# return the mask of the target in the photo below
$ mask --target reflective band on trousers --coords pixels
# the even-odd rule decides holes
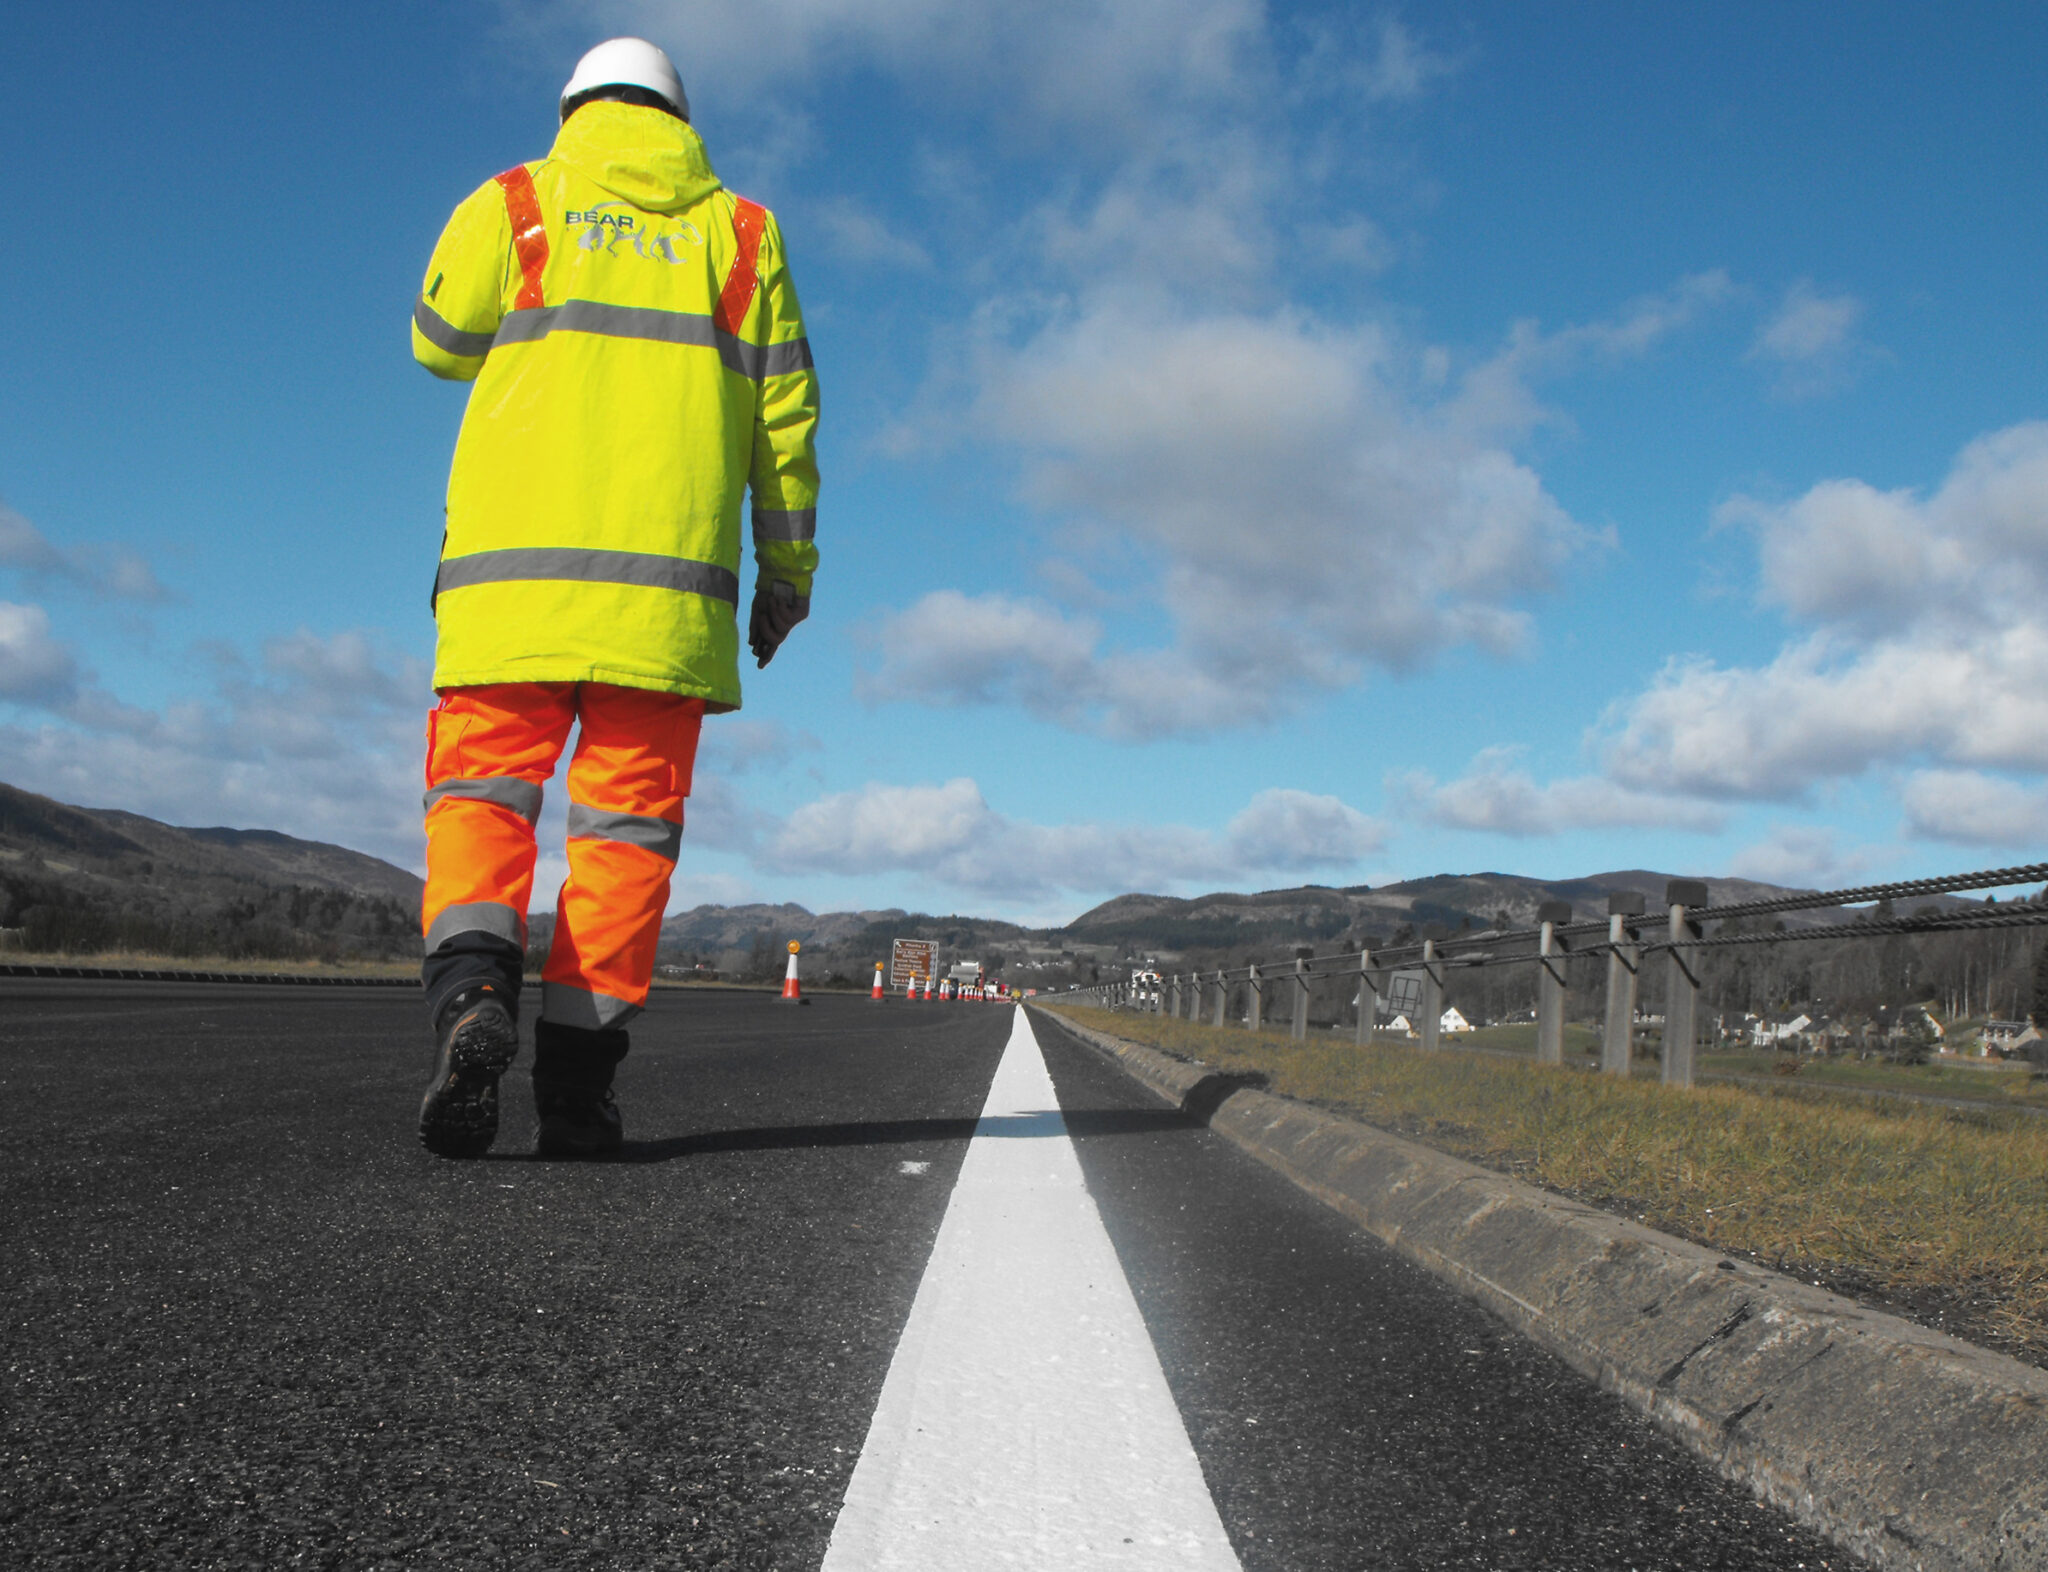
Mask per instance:
[[[577,332],[600,336],[648,340],[695,347],[716,348],[728,369],[753,381],[809,369],[813,364],[806,338],[763,346],[752,344],[718,328],[709,315],[574,299],[552,306],[511,312],[502,319],[492,347],[536,341],[554,332]]]
[[[752,515],[753,538],[757,541],[809,542],[815,538],[816,508],[778,510],[756,508]]]
[[[535,580],[557,580],[642,586],[700,595],[737,605],[739,584],[736,572],[719,565],[666,555],[591,548],[524,547],[474,553],[443,559],[436,577],[435,595],[478,585]]]
[[[656,817],[595,809],[572,801],[567,814],[567,835],[571,838],[603,839],[633,845],[653,852],[671,862],[678,859],[683,831],[682,823]]]
[[[536,822],[543,802],[543,787],[539,784],[513,777],[488,777],[484,778],[462,778],[446,781],[428,790],[423,796],[423,808],[430,811],[443,797],[485,801],[513,810],[531,823]]]
[[[438,913],[429,927],[425,939],[425,950],[431,953],[457,934],[472,932],[485,932],[524,949],[528,931],[523,917],[511,906],[498,903],[478,902],[451,904]]]
[[[414,323],[428,341],[449,354],[467,357],[481,357],[488,353],[494,341],[493,333],[463,331],[456,328],[434,310],[423,295],[415,303]]]
[[[556,1024],[591,1030],[600,1030],[621,1026],[642,1012],[642,1007],[626,1000],[561,983],[543,980],[541,1019]]]

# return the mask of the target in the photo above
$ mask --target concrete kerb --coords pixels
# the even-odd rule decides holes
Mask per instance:
[[[2048,1572],[2048,1372],[1508,1178],[1376,1129],[1260,1090],[1212,1070],[1053,1016],[1054,1024],[1112,1058],[1157,1096],[1207,1118],[1209,1126],[1629,1402],[1726,1474],[1876,1566],[1918,1572]]]

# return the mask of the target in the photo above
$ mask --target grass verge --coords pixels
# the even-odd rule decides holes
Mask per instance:
[[[1644,1078],[1619,1079],[1500,1057],[1377,1042],[1365,1048],[1337,1039],[1307,1040],[1063,1004],[1052,1007],[1084,1025],[1225,1069],[1262,1071],[1274,1092],[1331,1109],[1721,1251],[1739,1254],[2048,1368],[2048,1121],[2016,1111],[1957,1109],[1892,1101],[1849,1104],[1722,1084],[1678,1091]]]
[[[36,953],[0,948],[0,964],[51,965],[95,968],[266,974],[379,977],[418,977],[418,959],[323,961],[319,960],[205,956],[169,956],[149,953],[120,951],[85,953]]]

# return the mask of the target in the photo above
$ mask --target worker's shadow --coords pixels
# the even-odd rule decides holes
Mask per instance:
[[[1027,1139],[1065,1135],[1081,1138],[1187,1132],[1204,1128],[1227,1097],[1238,1090],[1263,1084],[1264,1076],[1211,1073],[1189,1090],[1177,1107],[1149,1109],[1093,1109],[1032,1111],[981,1119],[960,1117],[779,1126],[707,1131],[643,1141],[628,1141],[613,1160],[624,1163],[655,1163],[722,1152],[909,1145],[968,1141],[979,1133],[988,1138]]]

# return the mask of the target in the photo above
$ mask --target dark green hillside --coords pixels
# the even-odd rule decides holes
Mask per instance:
[[[0,925],[12,949],[40,953],[91,953],[122,950],[176,956],[219,956],[235,959],[387,959],[418,954],[419,879],[402,869],[348,849],[261,830],[184,829],[121,811],[77,808],[0,783]]]

